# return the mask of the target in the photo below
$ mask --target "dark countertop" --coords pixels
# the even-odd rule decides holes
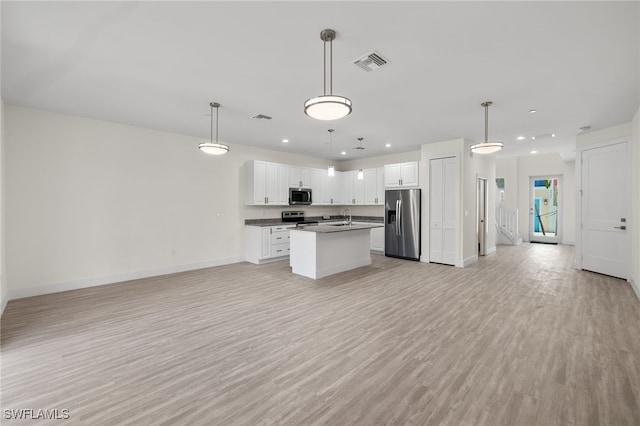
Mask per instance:
[[[249,226],[267,227],[271,226],[294,225],[295,227],[295,222],[284,222],[279,218],[268,219],[264,218],[262,219],[245,219],[245,225]],[[330,216],[330,219],[322,219],[322,216],[315,216],[305,217],[305,221],[318,221],[320,225],[323,223],[340,222],[345,221],[345,217],[341,215]],[[384,218],[377,216],[354,216],[352,218],[352,222],[363,222],[384,224]]]
[[[385,225],[381,222],[379,223],[357,224],[346,224],[341,221],[333,225],[330,222],[328,223],[316,225],[306,225],[293,229],[299,231],[321,233],[332,233],[350,231],[369,229],[382,227]]]

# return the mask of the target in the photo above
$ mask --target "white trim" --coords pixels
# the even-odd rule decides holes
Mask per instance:
[[[495,253],[497,251],[497,247],[496,246],[492,246],[492,247],[487,248],[487,252],[486,255],[489,255]]]
[[[462,264],[457,264],[454,266],[459,267],[467,267],[473,264],[478,262],[478,258],[477,254],[472,256],[471,256],[463,260]]]
[[[576,240],[574,244],[575,248],[575,257],[574,264],[576,269],[583,270],[582,265],[582,203],[582,177],[583,155],[585,151],[601,148],[624,143],[626,145],[628,174],[631,178],[633,166],[631,159],[631,148],[632,138],[630,135],[579,146],[576,150],[575,172],[576,186]],[[631,277],[632,263],[631,255],[632,243],[631,233],[633,229],[629,227],[629,233],[626,240],[627,266],[626,277]],[[631,202],[629,202],[629,210],[627,214],[629,225],[632,223],[632,209]],[[629,196],[631,200],[631,187],[629,187]]]
[[[575,246],[575,241],[565,240],[560,243],[560,244],[565,245],[570,245]]]
[[[1,300],[0,305],[1,303],[0,310],[0,314],[1,316],[6,307],[9,300],[8,297],[8,291],[1,295]]]
[[[576,188],[576,212],[575,223],[576,229],[575,254],[574,264],[576,269],[582,270],[582,231],[581,227],[582,221],[582,172],[583,152],[587,150],[604,147],[615,144],[626,142],[629,153],[632,138],[630,134],[629,136],[615,138],[583,145],[576,146],[575,174]],[[627,155],[630,174],[633,166],[631,162],[631,155]],[[630,241],[629,248],[632,245]]]
[[[638,299],[640,300],[640,285],[637,284],[639,283],[635,283],[635,282],[632,278],[627,282],[629,282]]]
[[[93,278],[48,284],[31,287],[9,290],[9,300],[17,299],[84,288],[118,283],[126,281],[170,274],[225,265],[244,261],[244,257],[234,257],[186,265],[179,265],[151,270],[133,272]]]

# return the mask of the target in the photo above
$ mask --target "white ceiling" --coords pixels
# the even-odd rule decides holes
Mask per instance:
[[[484,100],[494,101],[489,110],[489,138],[506,142],[501,156],[528,154],[531,150],[560,153],[570,159],[578,127],[589,126],[594,130],[630,121],[639,104],[640,14],[639,2],[266,2],[2,2],[2,94],[4,102],[195,136],[194,150],[200,138],[209,139],[209,101],[220,102],[219,140],[240,144],[251,145],[333,159],[352,159],[418,149],[421,144],[457,138],[484,140]],[[322,94],[322,42],[318,34],[326,27],[337,31],[334,49],[334,91],[353,100],[353,114],[333,122],[316,121],[303,114],[304,100]],[[368,74],[350,62],[374,49],[392,61],[389,65]],[[251,119],[257,113],[274,117],[270,122]],[[531,141],[530,137],[553,133],[558,136]],[[328,128],[335,128],[333,144],[329,145]],[[364,151],[352,150],[363,136]]]

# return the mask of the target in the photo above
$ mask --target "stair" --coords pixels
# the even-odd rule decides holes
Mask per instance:
[[[496,217],[497,239],[496,244],[514,245],[518,245],[522,244],[523,240],[522,236],[518,232],[518,209],[513,210],[500,203],[496,211]]]

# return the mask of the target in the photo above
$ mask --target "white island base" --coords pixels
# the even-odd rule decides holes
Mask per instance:
[[[292,229],[290,233],[290,264],[293,273],[316,279],[371,264],[370,245],[370,235],[371,229],[345,229],[341,232],[335,232],[323,233]]]

